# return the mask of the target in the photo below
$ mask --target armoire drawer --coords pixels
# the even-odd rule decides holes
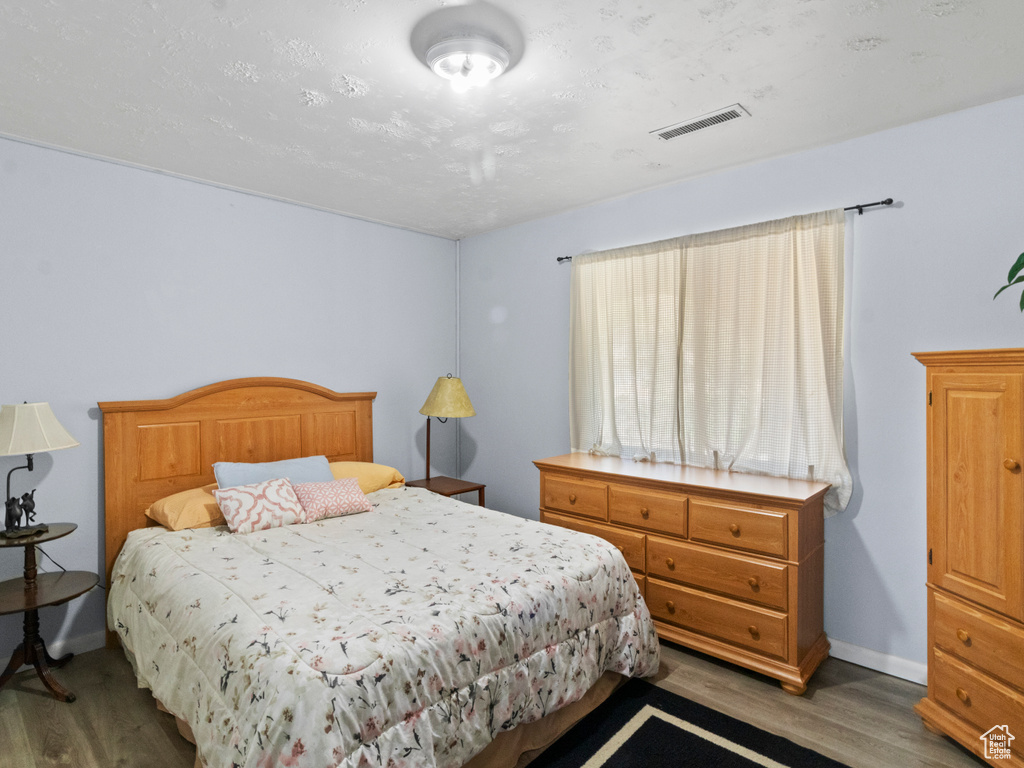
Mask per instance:
[[[650,531],[662,532],[682,537],[687,536],[687,497],[679,494],[672,495],[649,490],[613,485],[609,486],[609,519],[613,522]]]
[[[542,505],[547,508],[603,521],[607,521],[607,485],[603,483],[554,475],[544,475],[543,483]]]
[[[789,608],[788,593],[789,566],[756,560],[743,556],[714,551],[704,547],[669,540],[654,536],[648,536],[646,572],[653,576],[682,583],[785,611]]]
[[[1021,693],[1002,684],[937,648],[933,648],[931,652],[929,682],[929,697],[971,723],[983,732],[997,725],[1006,725],[1011,733],[1024,733],[1024,698]]]
[[[939,592],[931,591],[933,603],[933,640],[936,646],[1017,687],[1024,689],[1024,630],[992,614],[986,613]]]
[[[690,539],[785,558],[788,553],[788,517],[785,512],[747,508],[722,504],[714,504],[691,499],[689,513]]]
[[[785,659],[787,643],[787,616],[752,606],[743,605],[729,599],[708,594],[679,585],[670,584],[648,577],[646,591],[646,602],[653,617],[658,620],[681,627],[755,651],[763,655]]]
[[[593,535],[608,541],[621,551],[630,569],[643,573],[645,565],[645,544],[646,536],[642,533],[618,529],[610,526],[597,524],[567,516],[554,514],[542,510],[541,515],[542,522]]]

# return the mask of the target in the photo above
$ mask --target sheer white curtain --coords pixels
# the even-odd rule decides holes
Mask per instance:
[[[571,284],[570,370],[570,422],[572,450],[828,482],[833,484],[825,500],[828,515],[846,507],[853,487],[843,448],[843,257],[845,214],[835,210],[574,257]]]

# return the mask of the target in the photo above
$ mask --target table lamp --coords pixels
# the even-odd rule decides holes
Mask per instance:
[[[460,418],[474,416],[476,413],[460,378],[449,375],[445,377],[439,377],[419,412],[427,417],[426,434],[426,479],[430,480],[430,417],[438,418],[443,424],[448,418]]]
[[[79,442],[74,439],[57,420],[47,402],[0,406],[0,456],[26,454],[28,464],[12,468],[7,475],[5,503],[5,524],[0,536],[10,539],[48,531],[46,524],[30,525],[35,519],[35,489],[22,495],[20,499],[11,495],[11,476],[18,468],[33,471],[33,454],[78,446]],[[20,523],[24,514],[26,526]]]

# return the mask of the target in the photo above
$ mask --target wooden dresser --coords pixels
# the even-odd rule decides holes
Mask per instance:
[[[823,630],[823,500],[828,484],[756,476],[668,464],[639,462],[574,453],[533,462],[540,469],[540,517],[544,522],[600,536],[619,548],[633,571],[661,637],[777,678],[789,693],[802,694],[811,675],[828,653],[829,645]]]
[[[1024,766],[1024,480],[1021,467],[1024,457],[1024,349],[919,353],[914,356],[926,366],[927,396],[928,695],[915,708],[930,729],[950,736],[969,750],[1000,765]],[[997,757],[991,751],[1009,743],[1011,757]]]

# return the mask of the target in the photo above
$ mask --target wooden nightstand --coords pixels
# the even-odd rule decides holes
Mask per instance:
[[[0,689],[23,664],[34,666],[38,675],[48,690],[59,700],[65,702],[75,702],[75,695],[61,686],[52,675],[51,668],[62,668],[74,655],[69,653],[57,659],[50,656],[39,633],[38,609],[67,602],[87,592],[98,583],[98,574],[80,571],[66,571],[37,575],[35,546],[70,534],[78,527],[74,523],[49,524],[49,531],[22,538],[0,538],[0,549],[20,547],[25,549],[23,577],[0,582],[0,615],[24,612],[24,640],[16,649],[8,665],[0,677]]]
[[[405,482],[407,486],[424,488],[435,493],[448,497],[475,491],[478,493],[478,505],[485,506],[485,484],[474,483],[443,476]]]

